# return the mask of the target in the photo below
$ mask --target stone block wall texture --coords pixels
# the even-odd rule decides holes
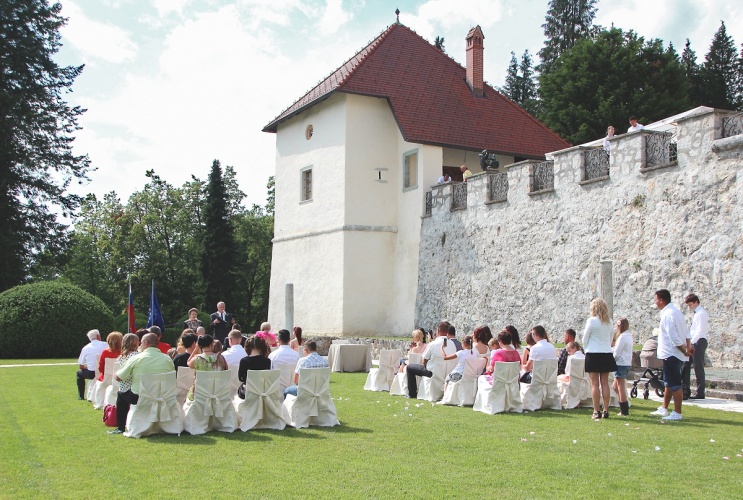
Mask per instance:
[[[654,291],[665,287],[690,321],[690,313],[682,300],[690,291],[699,295],[710,316],[710,341],[707,353],[714,367],[743,368],[743,268],[743,210],[739,201],[743,192],[742,166],[743,144],[739,137],[721,139],[722,112],[714,111],[683,119],[675,127],[678,162],[662,168],[645,169],[645,143],[648,132],[622,135],[612,141],[609,179],[583,184],[583,149],[578,147],[554,153],[554,191],[529,195],[529,177],[533,162],[522,162],[506,167],[509,185],[507,202],[487,203],[487,174],[475,175],[468,183],[467,210],[450,211],[451,184],[433,188],[433,215],[423,218],[415,324],[432,329],[441,318],[451,321],[457,328],[459,338],[485,323],[496,333],[505,325],[514,324],[523,337],[533,325],[543,324],[553,340],[561,340],[563,330],[572,326],[581,337],[592,299],[600,295],[600,260],[612,261],[614,318],[627,317],[636,343],[643,343],[658,325],[660,312],[654,306]]]

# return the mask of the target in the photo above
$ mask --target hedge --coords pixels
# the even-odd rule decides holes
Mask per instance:
[[[107,306],[99,299],[78,287],[59,281],[50,281],[17,286],[0,294],[0,359],[65,358],[77,358],[82,347],[89,342],[86,333],[92,329],[99,329],[103,340],[113,330],[114,318]]]

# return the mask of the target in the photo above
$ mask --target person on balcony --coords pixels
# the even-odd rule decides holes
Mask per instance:
[[[614,127],[610,125],[607,129],[607,134],[605,138],[604,137],[603,146],[604,150],[608,153],[610,153],[610,144],[609,139],[614,137],[615,133],[615,129]]]
[[[635,116],[633,115],[634,116],[630,116],[629,121],[631,126],[628,128],[627,133],[630,133],[642,130],[644,129],[644,125],[640,124]]]

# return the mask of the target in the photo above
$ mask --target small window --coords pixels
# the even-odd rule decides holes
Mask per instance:
[[[417,182],[418,174],[418,157],[417,150],[411,152],[405,153],[403,160],[403,190],[407,190],[416,189],[418,184]]]
[[[300,201],[303,202],[312,200],[312,167],[308,167],[301,170],[301,186]]]

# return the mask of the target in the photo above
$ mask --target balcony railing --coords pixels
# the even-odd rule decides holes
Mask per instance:
[[[507,200],[508,188],[508,175],[504,171],[499,173],[488,173],[488,202],[499,202]]]
[[[739,113],[735,115],[723,117],[723,124],[722,137],[725,138],[743,134],[743,113]]]
[[[467,183],[456,183],[452,184],[452,188],[451,211],[463,209],[467,208]]]
[[[645,136],[645,164],[643,168],[648,169],[661,167],[671,165],[677,163],[677,145],[673,140],[673,132],[658,132],[649,134]]]
[[[584,151],[584,164],[583,181],[590,181],[596,179],[604,178],[609,176],[609,152],[608,152],[602,148],[597,148],[593,149],[588,149]]]
[[[532,164],[530,176],[530,192],[533,193],[552,190],[554,189],[554,163],[550,161],[543,162]]]
[[[428,216],[432,215],[433,198],[433,194],[432,191],[427,191],[425,197],[425,215]]]

